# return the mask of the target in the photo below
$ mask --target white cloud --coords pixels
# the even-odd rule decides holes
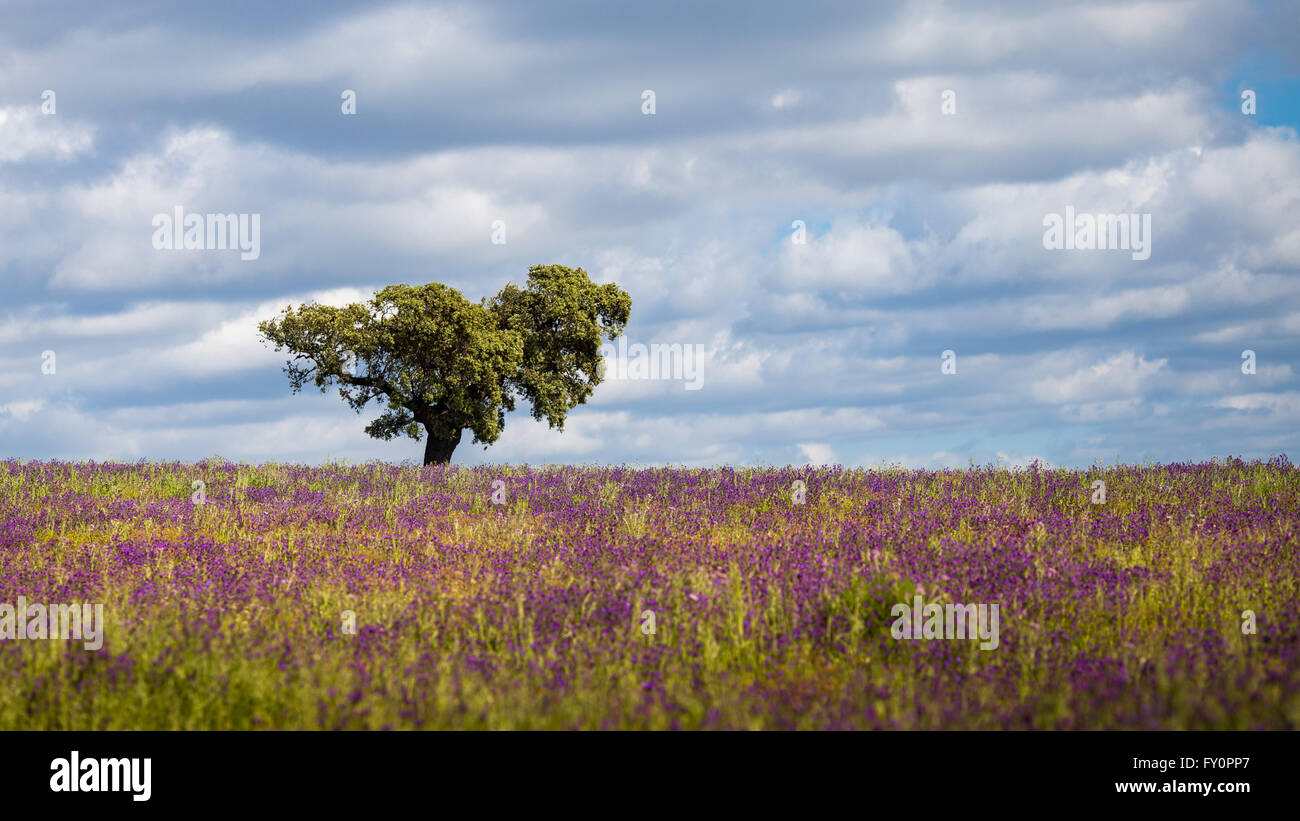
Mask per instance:
[[[1224,397],[1215,401],[1212,406],[1241,411],[1265,411],[1277,415],[1283,415],[1292,419],[1300,418],[1300,393],[1292,391],[1283,393],[1255,393]]]
[[[799,443],[797,446],[807,463],[817,465],[833,465],[839,463],[834,451],[827,443]]]
[[[919,271],[915,260],[918,250],[915,245],[904,240],[897,230],[881,224],[840,224],[832,226],[826,234],[810,236],[806,245],[798,245],[788,241],[782,246],[783,285],[798,289],[814,289],[828,286],[897,293],[925,288],[933,280],[929,272]]]
[[[652,30],[633,37],[600,21],[538,14],[408,4],[334,14],[257,35],[153,15],[143,24],[69,26],[9,44],[0,93],[21,103],[42,87],[77,89],[51,118],[30,105],[0,109],[0,375],[6,450],[70,455],[184,453],[261,447],[270,455],[314,454],[316,445],[267,439],[260,429],[288,439],[290,418],[335,452],[419,456],[419,446],[371,443],[337,397],[248,400],[253,388],[223,388],[222,405],[189,399],[197,386],[257,382],[283,361],[256,340],[255,324],[312,291],[350,302],[391,281],[444,280],[476,300],[539,261],[578,265],[633,294],[629,341],[705,343],[704,389],[687,393],[677,382],[606,382],[561,435],[516,414],[501,442],[485,454],[463,445],[459,457],[701,463],[826,457],[869,449],[920,465],[965,466],[973,455],[1044,453],[1062,460],[1147,446],[1175,459],[1193,442],[1235,449],[1233,409],[1256,412],[1252,447],[1287,446],[1297,438],[1291,351],[1300,345],[1300,143],[1291,129],[1262,127],[1223,103],[1220,85],[1242,53],[1255,53],[1263,14],[1210,2],[976,7],[915,1],[893,15],[810,21],[795,38],[779,15],[754,14],[754,33],[772,48],[743,49],[722,30],[683,31],[668,62]],[[1090,212],[1153,214],[1153,255],[1143,263],[1122,254],[1045,252],[1041,218],[1068,205]],[[263,216],[263,257],[154,251],[151,216],[180,204],[191,212],[252,212]],[[58,377],[40,376],[38,353],[49,346],[59,352]],[[1240,375],[1236,352],[1258,349],[1258,375]],[[940,376],[938,352],[958,350],[959,375]],[[355,119],[337,111],[342,88],[359,92]],[[659,92],[657,116],[639,114],[642,88]],[[507,221],[508,245],[489,244],[492,220]],[[809,244],[790,243],[792,220],[808,222]],[[943,90],[957,91],[957,114],[940,112]]]
[[[792,108],[798,105],[802,96],[797,90],[785,90],[774,95],[771,100],[771,107],[778,110]]]
[[[1061,377],[1047,377],[1034,382],[1031,389],[1035,400],[1051,404],[1082,402],[1090,405],[1112,398],[1131,398],[1140,393],[1151,380],[1168,362],[1165,358],[1149,362],[1131,350],[1116,354],[1102,361],[1080,369]]]
[[[56,109],[54,114],[42,114],[39,104],[26,107],[12,106],[0,107],[0,165],[34,161],[68,162],[92,149],[95,129],[79,121],[70,121]]]
[[[42,409],[45,404],[44,400],[37,399],[33,400],[19,400],[0,405],[0,416],[5,416],[20,422],[25,422]]]

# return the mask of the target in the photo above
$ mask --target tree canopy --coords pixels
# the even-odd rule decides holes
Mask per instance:
[[[506,415],[520,398],[530,404],[532,416],[562,431],[568,410],[586,401],[602,380],[600,350],[602,336],[612,342],[622,334],[630,315],[631,298],[614,284],[595,285],[584,270],[555,265],[531,265],[526,288],[510,283],[494,297],[473,304],[455,289],[439,283],[387,286],[366,302],[334,307],[312,303],[284,309],[279,317],[259,323],[259,334],[277,350],[287,349],[292,355],[284,369],[295,394],[311,382],[323,392],[337,384],[340,396],[359,413],[372,399],[386,399],[387,409],[364,429],[372,437],[388,440],[403,434],[415,440],[426,437],[424,464],[448,463],[466,428],[472,431],[475,443],[490,444],[501,436]]]

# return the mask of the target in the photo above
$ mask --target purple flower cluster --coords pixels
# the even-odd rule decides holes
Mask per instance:
[[[236,465],[214,460],[197,464],[0,462],[0,602],[102,602],[107,622],[103,647],[91,652],[75,643],[0,638],[0,729],[476,728],[1296,728],[1300,714],[1300,471],[1282,456],[1266,463],[1224,462],[1083,470],[977,468],[972,470],[702,469]],[[951,635],[902,642],[890,634],[894,608],[920,597],[928,603],[998,605],[1000,637],[994,650]],[[1093,500],[1098,480],[1106,483],[1105,502]]]

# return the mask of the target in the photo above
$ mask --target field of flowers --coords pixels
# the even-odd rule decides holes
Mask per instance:
[[[102,602],[107,624],[102,648],[38,639],[0,641],[0,729],[490,728],[1009,728],[1300,728],[1300,471],[1283,457],[1264,463],[1224,462],[1067,470],[982,468],[968,470],[702,469],[235,465],[215,458],[197,464],[0,462],[0,602]],[[897,640],[891,634],[893,606],[924,601],[999,604],[1001,637],[995,650],[970,640]],[[1097,479],[1105,481],[1105,503],[1092,502]],[[1255,613],[1255,632],[1242,632],[1246,610]]]

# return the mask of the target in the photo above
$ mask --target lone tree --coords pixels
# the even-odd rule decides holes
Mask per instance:
[[[567,411],[585,402],[602,379],[600,348],[602,335],[612,341],[622,335],[632,308],[630,296],[613,284],[596,285],[581,268],[531,265],[526,289],[509,284],[490,300],[472,303],[454,289],[438,283],[387,286],[367,302],[338,307],[310,304],[284,308],[280,317],[258,324],[263,339],[294,354],[284,368],[295,394],[310,381],[322,391],[337,383],[340,395],[359,413],[373,398],[386,397],[387,409],[364,429],[370,436],[388,441],[402,433],[417,441],[426,434],[424,465],[448,463],[466,428],[474,433],[474,443],[490,444],[498,439],[518,397],[530,402],[532,416],[562,431]]]

